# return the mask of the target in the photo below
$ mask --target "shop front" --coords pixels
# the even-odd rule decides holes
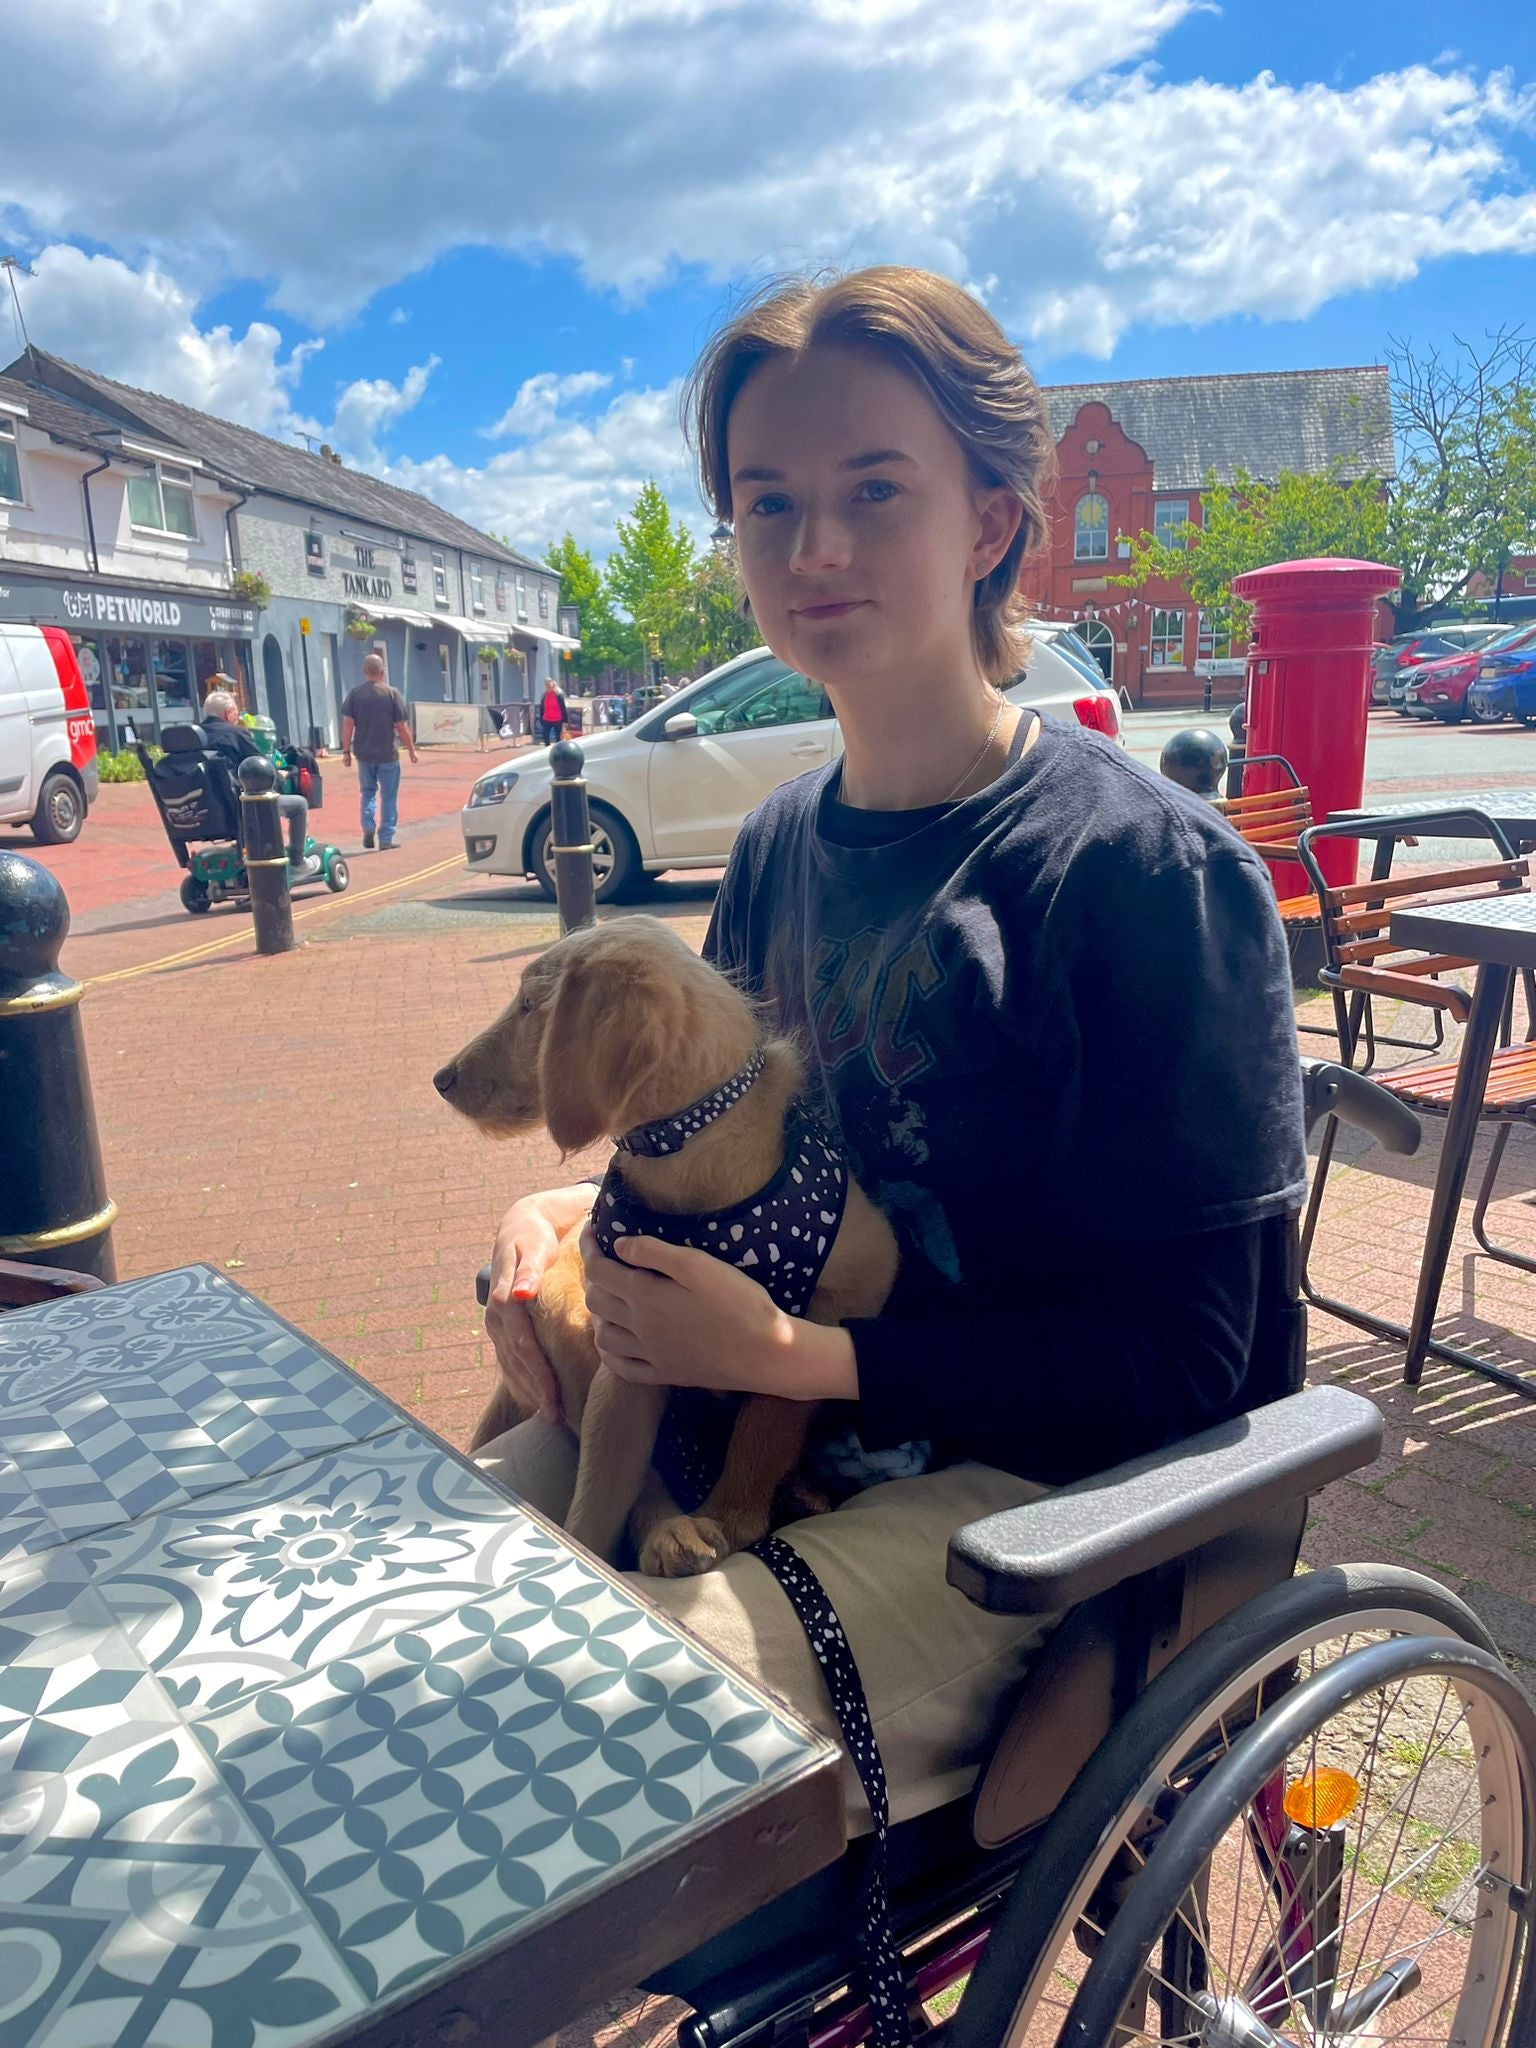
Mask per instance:
[[[95,580],[58,580],[19,576],[8,570],[0,575],[0,620],[65,626],[74,641],[95,722],[99,747],[116,750],[138,740],[157,741],[167,725],[195,721],[214,673],[229,675],[242,711],[257,710],[252,645],[257,615],[252,607],[206,592],[170,592],[131,588]]]

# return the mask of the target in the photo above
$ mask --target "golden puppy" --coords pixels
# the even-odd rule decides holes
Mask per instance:
[[[447,1102],[493,1135],[518,1135],[542,1122],[565,1154],[676,1115],[741,1073],[759,1045],[758,1021],[743,995],[658,919],[628,917],[563,938],[529,965],[510,1007],[433,1078]],[[581,1440],[578,1479],[567,1529],[596,1554],[610,1559],[628,1526],[642,1571],[671,1577],[698,1573],[768,1533],[774,1494],[798,1467],[814,1405],[753,1395],[740,1407],[721,1476],[696,1516],[681,1515],[650,1463],[668,1390],[625,1383],[599,1367],[585,1300],[579,1230],[566,1237],[530,1309],[561,1390],[566,1420]],[[668,1156],[615,1155],[625,1192],[663,1216],[703,1217],[748,1201],[772,1182],[785,1162],[786,1116],[803,1091],[804,1067],[787,1040],[765,1043],[761,1070],[735,1101]],[[843,1215],[805,1313],[824,1324],[873,1315],[883,1306],[897,1273],[898,1251],[887,1220],[849,1178]],[[475,1449],[525,1417],[503,1384],[476,1431]]]

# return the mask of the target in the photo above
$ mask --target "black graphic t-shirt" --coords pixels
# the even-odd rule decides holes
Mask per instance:
[[[779,788],[743,827],[717,905],[705,951],[743,981],[805,1050],[813,1093],[841,1134],[853,1172],[891,1219],[903,1248],[903,1271],[883,1316],[851,1326],[860,1370],[860,1435],[873,1448],[921,1436],[1039,1479],[1062,1480],[1150,1448],[1289,1390],[1292,1219],[1305,1191],[1300,1089],[1286,950],[1265,866],[1210,809],[1096,736],[1046,722],[1036,744],[975,798],[923,812],[869,813],[840,803],[840,763]]]

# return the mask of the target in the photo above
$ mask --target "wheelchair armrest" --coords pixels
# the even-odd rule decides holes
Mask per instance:
[[[479,1269],[475,1277],[475,1297],[478,1305],[483,1308],[488,1304],[491,1282],[492,1266],[488,1263]]]
[[[1410,1107],[1366,1076],[1328,1060],[1302,1058],[1305,1118],[1309,1133],[1327,1114],[1364,1131],[1390,1152],[1407,1157],[1417,1152],[1423,1135],[1419,1119]]]
[[[1324,1384],[1260,1407],[1176,1444],[964,1527],[950,1539],[947,1580],[980,1607],[1002,1613],[1052,1613],[1071,1607],[1132,1576],[1143,1573],[1373,1460],[1379,1448],[1383,1420],[1372,1402],[1341,1388]]]

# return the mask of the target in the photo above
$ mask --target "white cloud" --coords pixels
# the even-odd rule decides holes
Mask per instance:
[[[496,422],[482,430],[487,438],[531,437],[543,434],[553,426],[561,406],[611,385],[612,377],[597,370],[563,374],[549,372],[539,373],[523,382],[512,405]]]
[[[389,325],[404,325],[410,320],[410,314],[403,306],[396,305],[389,315]]]
[[[434,355],[426,363],[411,367],[398,386],[383,378],[359,379],[346,386],[338,399],[329,435],[336,448],[353,466],[377,470],[385,460],[377,443],[381,433],[420,402],[433,371],[441,360]]]
[[[1536,251],[1536,200],[1512,140],[1533,123],[1532,88],[1453,60],[1389,70],[1345,91],[1329,84],[1172,82],[1153,65],[1161,44],[1207,0],[1123,0],[1112,9],[1059,0],[680,0],[341,0],[167,0],[134,11],[131,51],[120,0],[60,0],[48,10],[1,0],[10,66],[30,90],[9,100],[0,146],[0,190],[41,240],[84,235],[182,277],[271,277],[278,304],[324,325],[454,246],[476,244],[573,256],[596,283],[642,292],[683,264],[731,277],[749,268],[889,256],[998,280],[993,302],[1041,347],[1109,347],[1131,321],[1188,322],[1228,312],[1294,316],[1336,293],[1395,279],[1455,251]],[[113,107],[111,123],[57,121],[63,104]]]

